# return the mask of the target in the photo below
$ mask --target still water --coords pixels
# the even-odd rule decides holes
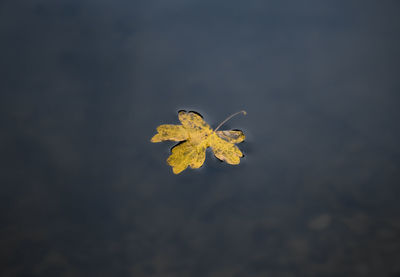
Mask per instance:
[[[0,47],[6,55],[2,60],[1,133],[1,227],[1,276],[400,276],[400,208],[399,96],[400,82],[398,77],[400,40],[397,34],[400,24],[398,3],[322,3],[314,0],[310,4],[225,1],[174,1],[167,3],[159,1],[46,1],[23,1],[23,6],[6,0],[0,9],[1,31],[5,38]],[[188,169],[175,176],[166,162],[174,142],[150,143],[159,124],[179,124],[177,113],[181,109],[198,111],[214,129],[228,115],[246,109],[247,115],[233,118],[221,128],[244,130],[246,141],[237,145],[246,155],[236,167],[219,162],[208,149],[204,166],[196,170]]]

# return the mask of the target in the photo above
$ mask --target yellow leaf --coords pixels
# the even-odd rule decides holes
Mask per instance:
[[[245,136],[243,132],[239,130],[235,130],[217,131],[221,125],[235,115],[241,113],[246,114],[245,110],[232,115],[222,122],[214,131],[203,119],[198,113],[194,112],[179,111],[178,117],[182,125],[170,125],[172,124],[161,125],[157,127],[157,134],[151,138],[151,142],[159,142],[167,140],[176,141],[180,141],[180,143],[173,147],[171,151],[172,153],[167,160],[168,164],[172,167],[173,173],[178,174],[184,170],[189,166],[194,169],[202,166],[205,160],[205,153],[207,148],[211,147],[216,157],[221,160],[233,165],[240,164],[240,158],[244,156],[235,144],[239,143],[245,140]]]

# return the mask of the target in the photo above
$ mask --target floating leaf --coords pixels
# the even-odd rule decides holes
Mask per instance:
[[[178,174],[184,170],[189,166],[194,169],[202,166],[205,160],[205,153],[207,148],[211,147],[214,153],[217,158],[230,164],[239,164],[243,154],[235,144],[239,143],[245,140],[245,136],[243,132],[239,130],[235,130],[217,131],[227,120],[240,113],[246,114],[245,110],[232,115],[225,120],[214,130],[205,122],[200,114],[192,111],[188,112],[179,110],[178,117],[182,125],[176,125],[168,124],[157,126],[157,134],[151,138],[151,142],[159,142],[168,140],[181,142],[172,148],[172,153],[167,160],[168,164],[172,167],[174,173]]]

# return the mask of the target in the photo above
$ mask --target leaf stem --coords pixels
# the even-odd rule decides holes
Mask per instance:
[[[218,125],[214,131],[215,132],[225,123],[233,117],[241,113],[243,113],[243,115],[245,115],[248,113],[244,110],[237,112],[233,114],[228,117]]]

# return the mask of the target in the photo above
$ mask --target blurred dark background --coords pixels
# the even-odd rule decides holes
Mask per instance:
[[[60,0],[16,1],[0,1],[0,90],[0,163],[0,276],[7,276],[305,276],[400,276],[400,134],[399,123],[400,77],[400,3],[396,1],[194,1]],[[248,139],[239,146],[246,155],[238,167],[219,163],[209,151],[203,168],[174,175],[166,162],[172,142],[153,144],[149,142],[157,126],[164,123],[178,123],[177,111],[181,109],[198,111],[214,127],[230,114],[245,108],[249,115],[235,117],[221,129],[236,128],[244,130]]]

